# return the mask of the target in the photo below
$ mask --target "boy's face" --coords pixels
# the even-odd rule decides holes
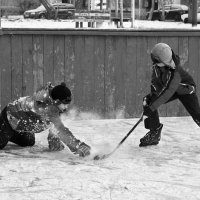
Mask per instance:
[[[62,103],[58,105],[58,108],[63,112],[65,112],[69,106],[69,104],[64,104]]]

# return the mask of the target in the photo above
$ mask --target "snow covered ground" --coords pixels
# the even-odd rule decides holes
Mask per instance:
[[[3,200],[100,200],[148,200],[172,200],[170,199],[193,200],[200,199],[200,128],[188,117],[172,118],[161,118],[161,121],[164,125],[161,142],[158,146],[142,148],[138,148],[139,140],[147,131],[142,122],[117,151],[110,158],[99,161],[95,161],[90,158],[81,159],[72,155],[67,149],[60,152],[49,152],[46,138],[48,131],[37,134],[36,139],[36,145],[31,148],[22,148],[10,143],[5,149],[0,151],[0,158],[1,162],[0,169],[0,199]],[[136,123],[138,119],[116,119],[106,120],[96,119],[82,120],[63,118],[64,124],[69,127],[76,136],[91,145],[94,152],[108,153],[113,150],[116,146],[132,127]]]
[[[77,27],[75,21],[71,20],[56,20],[36,19],[24,19],[23,16],[8,16],[8,18],[3,17],[1,20],[1,27],[4,28],[40,28],[45,29],[43,28],[54,29],[61,29],[73,28]],[[135,30],[142,29],[148,29],[146,30],[153,29],[176,29],[174,30],[180,29],[184,29],[184,30],[188,29],[199,30],[200,28],[200,24],[193,28],[191,24],[185,24],[182,22],[165,22],[157,21],[139,20],[135,20],[134,24],[134,28]],[[95,28],[108,29],[115,29],[117,28],[115,24],[108,21],[103,21],[105,22],[99,22],[95,24]],[[131,28],[131,22],[124,22],[124,28],[128,29]],[[87,28],[88,30],[88,24],[87,22],[83,22],[83,28]]]

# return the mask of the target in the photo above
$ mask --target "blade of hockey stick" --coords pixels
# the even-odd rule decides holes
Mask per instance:
[[[107,158],[113,154],[121,145],[128,137],[133,131],[140,123],[142,120],[143,122],[143,112],[139,120],[138,121],[127,134],[120,142],[116,147],[114,150],[107,154],[105,154],[101,156],[98,155],[94,157],[94,160],[101,160]]]

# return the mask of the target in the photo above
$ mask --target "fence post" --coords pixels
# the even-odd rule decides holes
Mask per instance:
[[[192,24],[193,28],[195,26],[197,26],[197,0],[192,0]]]
[[[1,27],[1,7],[0,9],[0,29]]]
[[[131,0],[131,28],[133,28],[135,19],[135,0]]]
[[[120,0],[120,27],[123,28],[124,27],[123,22],[123,0]]]

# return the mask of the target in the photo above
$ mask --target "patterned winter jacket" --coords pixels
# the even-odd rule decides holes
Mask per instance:
[[[37,133],[42,131],[52,126],[52,124],[54,125],[57,130],[67,134],[72,135],[70,131],[65,127],[61,121],[60,117],[60,111],[56,105],[55,107],[54,101],[51,99],[50,94],[52,87],[51,83],[48,83],[48,84],[40,89],[31,97],[30,96],[22,97],[7,105],[7,118],[12,128],[18,132],[24,132]]]
[[[173,59],[176,65],[175,69],[172,68],[167,66],[163,67],[159,67],[155,65],[153,65],[153,70],[151,84],[151,93],[148,95],[149,99],[149,105],[151,110],[154,111],[161,105],[165,103],[170,100],[170,99],[175,93],[179,95],[184,95],[194,93],[195,91],[196,86],[194,81],[192,77],[180,66],[180,60],[178,56],[173,53]]]

